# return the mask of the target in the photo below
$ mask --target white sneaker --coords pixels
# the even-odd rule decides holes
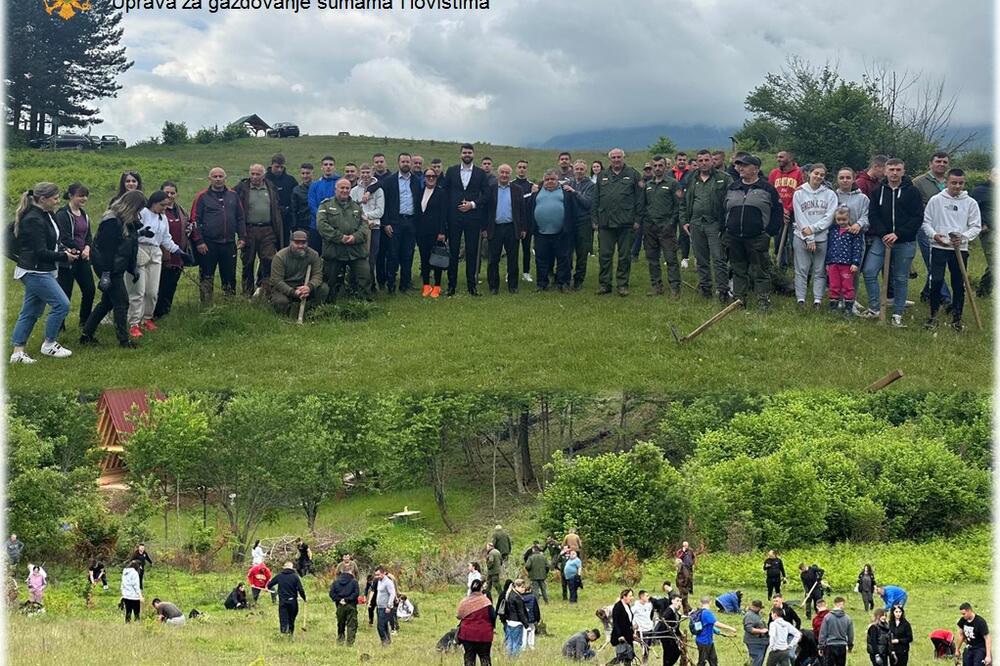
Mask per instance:
[[[522,278],[525,282],[529,282],[529,283],[533,282],[533,279],[530,273],[526,272],[522,274]]]
[[[864,309],[859,316],[865,319],[879,319],[882,313],[878,310]]]
[[[860,317],[864,316],[865,309],[856,301],[855,301],[853,306],[852,313],[854,316],[858,316]]]
[[[263,293],[262,287],[258,286],[253,293],[251,297],[251,300],[258,300],[261,296]]]
[[[914,301],[910,300],[906,300],[905,303],[905,307],[911,307],[915,304]]]
[[[16,364],[20,363],[23,364],[31,364],[36,363],[36,360],[32,358],[22,351],[13,352],[10,357],[10,364]]]
[[[907,324],[903,324],[902,315],[894,314],[892,316],[892,326],[898,328],[905,328]]]
[[[72,352],[68,349],[62,346],[56,341],[42,343],[41,353],[56,358],[65,358],[71,356]]]
[[[681,268],[686,270],[689,266],[689,261],[686,257],[681,260]]]

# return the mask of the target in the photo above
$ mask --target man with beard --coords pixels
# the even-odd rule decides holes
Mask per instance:
[[[288,245],[291,228],[294,218],[292,212],[292,193],[298,184],[294,177],[286,172],[286,158],[279,152],[272,157],[270,167],[265,177],[272,186],[277,194],[279,208],[283,224],[280,246],[284,247]]]
[[[485,172],[473,164],[474,147],[467,143],[461,146],[461,163],[448,168],[444,178],[444,185],[448,194],[448,204],[450,220],[449,229],[450,262],[448,269],[448,296],[454,296],[457,289],[459,256],[463,237],[466,247],[466,280],[468,293],[472,296],[480,296],[476,286],[476,277],[481,235],[484,233],[483,223],[487,197],[487,177]]]
[[[333,156],[327,155],[322,158],[321,163],[322,177],[318,180],[314,180],[310,185],[308,200],[312,216],[310,223],[310,247],[321,252],[321,240],[316,229],[316,216],[321,202],[334,196],[336,183],[341,177],[335,171],[336,162]]]
[[[280,205],[277,193],[265,176],[263,164],[253,164],[249,170],[249,177],[242,180],[235,189],[246,217],[247,237],[242,252],[242,284],[245,297],[259,296],[270,276],[271,262],[276,251],[281,247],[280,240],[283,236]],[[260,266],[255,280],[255,263],[259,257]]]
[[[396,291],[396,275],[399,271],[399,289],[402,294],[411,288],[413,258],[416,240],[416,229],[420,214],[420,203],[422,196],[422,190],[417,179],[411,174],[411,154],[403,152],[397,158],[398,172],[380,180],[385,197],[384,213],[381,226],[382,235],[380,248],[385,256],[385,265],[386,269],[384,287],[391,296]]]
[[[676,235],[683,193],[680,185],[676,180],[666,174],[666,163],[662,156],[657,155],[652,159],[652,177],[645,181],[644,203],[645,215],[643,229],[645,252],[649,267],[651,284],[650,297],[664,294],[662,277],[661,256],[665,259],[668,268],[667,273],[672,297],[679,298],[681,283],[680,269],[678,263]]]
[[[727,191],[732,182],[726,172],[714,166],[716,160],[704,149],[697,154],[696,161],[697,170],[689,176],[683,211],[684,230],[691,240],[696,260],[700,291],[703,297],[712,298],[714,275],[715,289],[721,302],[725,305],[730,300],[729,285],[729,268],[722,249],[721,235],[725,211],[725,199]],[[722,153],[720,160],[725,159]]]
[[[575,178],[572,163],[571,153],[563,151],[558,155],[557,159],[559,183],[561,185],[571,182]]]
[[[616,279],[619,296],[627,296],[631,266],[630,249],[634,233],[638,231],[644,211],[642,190],[640,186],[641,177],[636,170],[625,164],[625,152],[616,147],[609,152],[610,167],[599,174],[595,187],[592,208],[592,225],[598,232],[599,258],[599,285],[598,295],[610,294],[612,290],[612,267],[616,252],[618,257]]]
[[[308,308],[325,303],[330,290],[323,280],[323,263],[319,254],[308,246],[308,233],[303,230],[297,230],[291,233],[290,245],[277,253],[272,261],[270,281],[271,288],[270,301],[276,312],[283,315],[296,314],[298,310],[298,304],[305,300]],[[306,279],[307,268],[310,272],[308,283]]]
[[[776,157],[778,166],[769,173],[768,182],[778,193],[783,211],[783,221],[786,226],[792,224],[792,201],[795,190],[805,182],[803,171],[795,161],[793,153],[788,150],[779,151]],[[777,248],[781,241],[781,234],[779,229],[779,233],[775,234],[775,255],[778,259],[779,268],[789,264],[789,247],[791,246],[793,234],[789,231],[786,235],[786,248]]]

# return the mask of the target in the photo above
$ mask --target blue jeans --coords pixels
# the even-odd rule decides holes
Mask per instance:
[[[505,635],[505,649],[508,655],[512,657],[520,653],[523,645],[524,629],[523,625],[514,626],[504,625]]]
[[[929,299],[930,289],[931,257],[931,247],[929,238],[922,230],[918,232],[918,243],[920,251],[927,274],[921,294],[926,294]],[[947,301],[951,301],[951,294],[946,283],[941,283],[940,296]]]
[[[12,343],[14,347],[24,347],[36,323],[43,313],[46,303],[51,307],[45,326],[45,340],[50,341],[56,340],[64,321],[70,310],[70,302],[65,293],[59,285],[55,276],[49,273],[28,273],[21,278],[25,290],[23,304],[12,334]]]
[[[917,241],[905,242],[897,241],[892,248],[891,267],[891,275],[893,290],[894,314],[902,314],[905,309],[910,268],[916,252]],[[878,281],[878,275],[882,268],[885,254],[885,243],[880,239],[876,239],[872,245],[863,265],[863,272],[867,291],[869,298],[869,308],[873,310],[881,310],[880,291]]]
[[[377,631],[380,639],[383,646],[388,645],[391,641],[390,626],[390,619],[391,609],[388,609],[379,607],[377,610]]]
[[[763,666],[765,656],[767,649],[767,644],[760,645],[747,645],[751,666]]]

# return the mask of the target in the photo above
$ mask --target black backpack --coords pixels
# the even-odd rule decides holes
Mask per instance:
[[[6,226],[5,241],[5,247],[4,254],[10,259],[16,262],[19,256],[19,244],[15,226],[16,222],[12,221]]]
[[[700,633],[703,627],[701,620],[702,608],[697,610],[693,611],[689,617],[689,630],[691,634],[696,634]]]

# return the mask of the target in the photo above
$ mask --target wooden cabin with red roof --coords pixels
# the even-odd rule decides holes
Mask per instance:
[[[122,454],[128,438],[134,431],[134,414],[147,414],[149,407],[149,396],[144,389],[107,389],[101,393],[97,406],[97,425],[99,448],[106,453],[100,462],[99,487],[105,490],[122,490],[127,488],[125,481],[126,470]],[[164,396],[157,391],[153,399],[163,400]]]

